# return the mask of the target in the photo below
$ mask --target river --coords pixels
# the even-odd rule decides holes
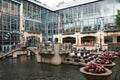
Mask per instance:
[[[35,57],[34,56],[32,57],[20,56],[16,59],[8,58],[4,60],[1,60],[0,63],[0,80],[86,80],[80,72],[79,69],[82,66],[78,66],[63,64],[55,66],[57,65],[54,65],[50,64],[40,63],[37,62]],[[116,66],[111,70],[113,71],[112,80],[120,80],[120,58],[117,58],[116,62],[115,60]]]
[[[82,75],[79,70],[80,66],[69,65],[65,64],[59,65],[58,66],[50,64],[40,63],[37,62],[35,57],[28,57],[24,56],[20,56],[16,59],[9,58],[1,61],[0,62],[0,80],[86,80]]]

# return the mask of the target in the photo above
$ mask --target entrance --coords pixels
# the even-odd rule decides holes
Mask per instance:
[[[65,37],[67,38],[63,38],[63,43],[70,43],[75,44],[76,43],[76,39],[73,37]]]
[[[94,36],[85,36],[87,37],[82,37],[81,39],[81,43],[85,45],[86,46],[95,46],[93,45],[97,42],[96,41]]]

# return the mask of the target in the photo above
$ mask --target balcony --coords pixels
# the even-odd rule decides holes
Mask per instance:
[[[90,27],[84,27],[82,33],[81,31],[82,34],[89,33],[96,33],[97,32],[97,28],[95,26],[93,29]]]
[[[42,33],[39,31],[25,31],[29,33],[34,33],[38,34]]]
[[[109,23],[106,27],[105,25],[104,32],[118,32],[119,30],[115,23]]]

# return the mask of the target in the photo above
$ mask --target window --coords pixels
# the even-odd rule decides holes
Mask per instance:
[[[120,42],[120,36],[117,36],[117,42]]]
[[[105,36],[104,39],[105,44],[106,43],[113,42],[113,38],[110,36]]]
[[[4,8],[8,8],[8,2],[4,2],[3,5]]]

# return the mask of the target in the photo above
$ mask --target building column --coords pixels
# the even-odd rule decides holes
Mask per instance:
[[[105,44],[104,41],[104,34],[102,32],[101,37],[101,43],[102,45]]]
[[[59,54],[60,48],[60,44],[54,44],[54,51],[55,53],[51,60],[51,63],[57,65],[61,64],[62,63],[62,59],[60,55]]]
[[[76,38],[76,44],[79,45],[79,35],[77,33]]]
[[[117,43],[117,36],[115,35],[111,38],[113,38],[113,43]]]
[[[38,53],[36,51],[36,56],[37,62],[42,62],[42,56]]]
[[[81,45],[81,37],[79,35],[79,45]]]
[[[99,42],[95,42],[98,43],[99,47],[99,48],[103,48],[104,40],[104,34],[101,30],[99,33],[98,31],[97,37],[98,35],[97,40]]]
[[[23,43],[24,33],[24,26],[25,22],[24,24],[25,21],[24,21],[23,8],[23,2],[21,2],[20,9],[20,34],[21,32],[23,36],[20,37],[20,41],[22,42],[19,43]]]
[[[27,56],[30,56],[31,55],[29,50],[28,52],[27,50]]]
[[[17,54],[19,54],[19,52],[14,52],[12,56],[13,58],[17,58]]]

